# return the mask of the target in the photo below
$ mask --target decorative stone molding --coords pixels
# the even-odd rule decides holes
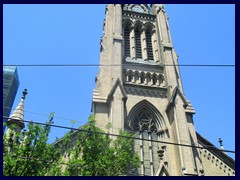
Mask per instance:
[[[125,85],[125,90],[127,94],[137,95],[140,96],[157,97],[163,98],[167,98],[167,90],[166,88],[152,89],[142,87],[138,87],[126,84]]]
[[[127,13],[123,13],[123,22],[127,20],[130,20],[134,23],[138,21],[142,22],[144,24],[148,23],[152,23],[153,26],[155,24],[155,20],[156,18],[151,16],[150,18],[150,16],[146,16],[133,14]]]
[[[153,15],[153,14],[149,8],[147,4],[124,4],[123,7],[123,11],[126,11],[135,13],[139,13],[144,14]]]
[[[134,84],[143,86],[158,87],[165,87],[164,75],[162,73],[158,73],[146,71],[135,70],[131,69],[126,69],[123,71],[124,75],[124,82],[128,84]]]
[[[123,14],[123,20],[127,19],[131,19],[133,21],[139,20],[145,23],[146,22],[150,22],[155,23],[156,18],[154,17],[156,16],[148,16],[140,14],[126,13],[125,11]]]
[[[233,170],[223,162],[215,156],[212,153],[205,149],[206,150],[201,150],[199,151],[202,155],[202,151],[203,151],[203,157],[212,162],[212,163],[216,163],[214,164],[219,167],[219,169],[230,176],[234,176],[235,175],[235,171]]]

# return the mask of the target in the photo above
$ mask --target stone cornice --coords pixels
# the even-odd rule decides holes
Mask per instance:
[[[155,22],[156,18],[156,16],[154,15],[146,14],[136,13],[138,12],[126,11],[124,9],[123,14],[123,19],[130,19],[128,18],[135,19],[144,20],[148,21]]]
[[[126,58],[125,60],[125,64],[123,64],[123,66],[126,65],[130,68],[129,66],[137,67],[137,66],[141,67],[140,65],[144,66],[145,69],[145,67],[152,68],[162,68],[163,70],[164,66],[162,63],[158,63],[153,61],[145,61],[141,59],[133,60],[129,58]]]
[[[167,98],[167,88],[159,87],[143,86],[145,85],[132,84],[124,83],[124,87],[127,94],[137,95],[141,96],[158,97],[163,98]]]

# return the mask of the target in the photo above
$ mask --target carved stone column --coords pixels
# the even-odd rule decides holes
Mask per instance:
[[[160,58],[159,54],[158,45],[156,34],[155,28],[152,32],[152,39],[153,51],[154,61],[156,62],[160,62]]]
[[[143,60],[146,60],[144,61],[148,60],[147,53],[147,48],[146,35],[145,28],[142,28],[141,31],[141,37],[142,51],[142,56]]]
[[[136,49],[135,44],[135,36],[134,27],[131,27],[130,30],[130,55],[132,59],[136,59],[136,50],[135,47]]]
[[[114,20],[115,18],[114,34],[118,36],[121,36],[122,34],[122,11],[121,4],[115,4],[115,15]]]

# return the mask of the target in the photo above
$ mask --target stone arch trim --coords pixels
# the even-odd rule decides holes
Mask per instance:
[[[123,27],[124,29],[128,28],[131,29],[132,28],[134,23],[133,22],[133,21],[129,19],[125,19],[124,21],[123,19]]]
[[[133,25],[135,30],[139,29],[141,32],[144,27],[143,21],[142,23],[140,20],[138,20],[134,22]]]
[[[150,31],[152,34],[152,32],[155,28],[156,27],[152,24],[154,23],[148,22],[144,24],[144,26],[146,30],[146,31]]]
[[[134,131],[138,131],[139,129],[138,125],[140,116],[148,116],[148,122],[146,118],[143,123],[144,125],[144,122],[150,126],[155,126],[156,130],[155,128],[154,130],[158,131],[162,129],[166,129],[166,125],[163,117],[156,107],[153,104],[146,100],[142,100],[133,107],[129,113],[127,120],[127,129],[130,129]]]

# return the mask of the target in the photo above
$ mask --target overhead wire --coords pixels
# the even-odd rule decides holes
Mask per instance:
[[[64,117],[56,116],[54,114],[53,118],[55,119],[58,118],[56,119],[61,119],[67,121],[71,124],[72,124],[71,121],[74,121],[80,123],[78,124],[86,125],[88,123],[86,119],[86,121],[76,120],[78,119],[72,119]],[[28,111],[24,109],[24,112],[32,113],[35,114],[48,117],[49,115],[37,112],[29,111]],[[161,137],[161,139],[169,140],[173,140],[171,138],[167,138]],[[135,131],[133,131],[125,129],[124,131],[131,133]],[[179,142],[186,143],[188,143],[188,141],[180,140],[179,141]],[[106,128],[106,126],[98,125],[98,127],[102,128]],[[110,127],[112,129],[118,130],[118,128]],[[12,108],[9,107],[4,107],[10,109]]]
[[[26,67],[91,67],[110,66],[108,67],[117,66],[142,66],[142,64],[137,64],[133,63],[135,64],[25,64],[11,65],[13,64],[3,65],[4,66],[9,66]],[[235,67],[235,65],[231,64],[176,64],[145,64],[148,65],[168,66],[191,67]]]
[[[202,149],[217,149],[219,151],[232,153],[236,153],[234,152],[236,151],[228,150],[219,149],[214,146],[205,145],[202,147],[203,146],[198,146],[186,144],[177,143],[164,141],[156,140],[152,140],[146,139],[135,137],[126,136],[117,134],[108,133],[96,131],[87,130],[83,129],[69,127],[57,125],[42,123],[29,120],[21,120],[24,122],[32,123],[42,125],[48,125],[54,127],[66,129],[79,131],[82,132],[94,133],[98,134],[102,134],[112,136],[125,138],[130,139],[140,140],[154,142],[166,144],[173,145],[181,146],[186,147],[192,147]],[[7,117],[3,116],[4,119],[9,119],[9,117]],[[18,120],[20,119],[10,118],[14,120]]]
[[[68,121],[72,122],[70,121],[75,121],[81,123],[86,123],[86,121],[76,120],[78,119],[72,119],[64,117],[53,115],[55,116],[53,116],[55,120],[56,118]],[[29,111],[24,109],[24,112],[30,113],[34,114],[48,117],[49,115],[50,114],[46,114],[37,112]],[[8,107],[4,107],[4,108],[11,109],[13,108]]]
[[[56,116],[54,115],[53,117],[55,121],[56,118],[64,120],[69,122],[70,124],[72,120],[73,120],[82,124],[83,125],[85,125],[89,122],[85,121],[82,121],[73,119],[67,118]],[[50,115],[34,112],[24,110],[24,112],[32,113],[35,114],[44,116],[48,116]],[[110,129],[119,130],[119,128],[112,127],[114,126],[112,124],[111,127],[109,129]],[[100,125],[98,125],[99,128],[103,128],[107,129],[106,126]],[[135,132],[130,130],[125,129],[124,131],[131,133]],[[167,138],[161,137],[161,139],[168,140],[172,140],[171,138]],[[179,142],[184,143],[188,143],[188,141],[180,140],[179,141]]]

